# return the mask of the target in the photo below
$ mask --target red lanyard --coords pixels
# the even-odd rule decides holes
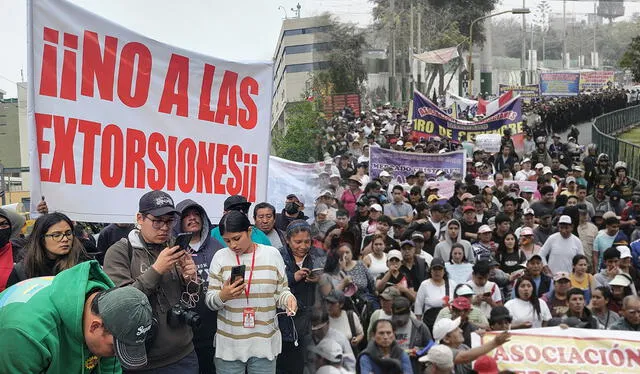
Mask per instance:
[[[252,278],[255,262],[255,255],[257,250],[257,246],[255,246],[254,249],[252,256],[252,260],[249,278],[245,289],[245,293],[247,301],[248,304],[248,302]],[[241,265],[240,260],[238,255],[236,255],[236,257],[238,265]]]

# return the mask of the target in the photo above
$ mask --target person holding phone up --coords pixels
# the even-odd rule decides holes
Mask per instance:
[[[229,211],[222,218],[218,227],[227,247],[215,253],[209,269],[209,286],[205,302],[210,309],[218,311],[218,328],[214,341],[216,349],[215,358],[215,365],[217,372],[234,374],[249,373],[276,373],[276,358],[282,351],[282,336],[276,324],[276,307],[285,310],[287,315],[292,316],[297,312],[297,299],[289,290],[284,261],[278,250],[273,247],[254,243],[250,238],[253,228],[247,216],[240,211]]]

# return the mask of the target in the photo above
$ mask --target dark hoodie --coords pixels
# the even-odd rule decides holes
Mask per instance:
[[[194,346],[199,358],[207,354],[213,355],[213,340],[217,327],[217,312],[211,310],[206,306],[205,302],[208,285],[209,266],[214,255],[222,247],[218,241],[211,237],[211,223],[203,207],[191,199],[187,199],[180,202],[176,205],[176,209],[179,213],[181,217],[180,223],[174,226],[174,236],[183,231],[181,224],[184,212],[190,208],[194,208],[199,211],[202,222],[201,239],[199,248],[192,256],[196,266],[198,275],[204,282],[201,288],[201,292],[198,303],[196,304],[195,311],[201,316],[201,326],[193,331],[194,335],[193,340]]]
[[[288,226],[292,221],[301,219],[306,221],[310,218],[306,216],[302,210],[298,212],[297,216],[293,217],[286,216],[284,208],[281,213],[276,214],[276,220],[275,227],[281,231],[286,232]]]

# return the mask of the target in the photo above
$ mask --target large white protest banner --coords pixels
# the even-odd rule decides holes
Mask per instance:
[[[50,210],[62,212],[77,220],[100,222],[130,222],[136,210],[140,196],[150,190],[165,190],[177,202],[188,197],[202,204],[214,220],[221,216],[223,200],[229,195],[242,194],[252,202],[265,200],[268,162],[272,89],[272,64],[231,62],[191,52],[164,44],[138,34],[65,1],[30,0],[28,7],[28,55],[29,89],[28,112],[30,131],[32,186],[31,193],[32,211],[44,195]]]
[[[269,165],[268,191],[267,200],[279,211],[284,208],[286,196],[290,194],[295,194],[298,198],[302,197],[305,202],[304,212],[309,217],[313,217],[314,200],[319,195],[321,186],[319,183],[318,170],[324,167],[325,163],[301,163],[272,156],[271,155]]]
[[[515,330],[511,331],[511,340],[505,344],[491,351],[489,355],[495,359],[500,370],[510,370],[514,372],[528,374],[600,374],[609,373],[613,374],[638,373],[640,366],[640,334],[632,331],[595,330],[578,328],[563,329],[559,327]],[[494,339],[499,332],[487,332],[480,339],[472,333],[473,347]]]

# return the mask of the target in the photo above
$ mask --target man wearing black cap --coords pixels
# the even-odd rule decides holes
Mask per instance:
[[[111,288],[113,283],[102,270],[97,261],[88,261],[60,273],[53,279],[46,277],[28,279],[13,286],[0,293],[0,373],[120,373],[120,368],[133,369],[142,367],[148,362],[144,343],[147,333],[151,329],[152,313],[147,297],[140,291],[132,287]]]
[[[306,221],[310,218],[304,215],[304,207],[305,201],[302,195],[298,194],[290,194],[286,196],[285,206],[281,213],[276,214],[276,228],[284,232],[289,224],[290,223],[295,220],[301,219]]]
[[[247,215],[251,204],[244,196],[238,195],[232,195],[225,200],[223,206],[224,208],[223,215],[230,211],[239,211]],[[251,239],[254,243],[272,246],[271,242],[265,233],[253,226],[251,237]],[[211,230],[211,236],[217,240],[223,247],[227,246],[219,232],[219,228],[217,226]]]
[[[181,299],[185,291],[199,292],[194,282],[197,278],[195,263],[190,255],[176,245],[172,245],[171,230],[179,221],[173,200],[168,194],[162,191],[150,191],[141,197],[136,219],[139,229],[132,230],[127,237],[117,242],[108,249],[105,257],[104,270],[117,286],[131,285],[146,294],[150,301],[155,319],[154,338],[149,342],[148,363],[144,370],[162,369],[182,373],[198,373],[198,361],[192,342],[193,335],[191,326],[184,321],[173,326],[169,325],[169,315],[176,306],[182,306]],[[187,289],[188,284],[194,286]]]
[[[395,329],[396,341],[399,346],[408,353],[412,364],[414,373],[419,373],[420,366],[417,357],[416,352],[423,348],[428,344],[432,337],[426,325],[411,315],[411,304],[409,300],[403,296],[399,296],[393,301],[392,310],[392,320],[395,325]]]

